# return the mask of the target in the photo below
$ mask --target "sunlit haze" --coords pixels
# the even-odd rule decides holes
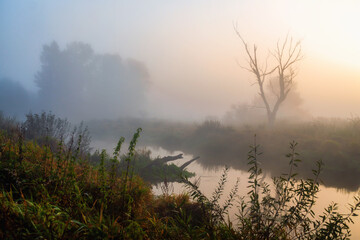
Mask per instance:
[[[269,51],[274,49],[278,40],[282,40],[288,34],[296,40],[301,40],[304,58],[298,67],[297,88],[303,101],[303,108],[307,110],[314,116],[348,117],[352,114],[359,115],[360,91],[360,33],[357,28],[360,21],[360,2],[352,0],[312,1],[308,0],[226,1],[54,1],[18,1],[2,0],[0,4],[0,76],[10,78],[21,83],[29,90],[36,92],[37,88],[34,82],[34,76],[40,69],[40,55],[43,45],[56,41],[62,49],[70,42],[79,41],[90,44],[96,53],[117,53],[124,59],[129,58],[138,60],[145,65],[149,73],[151,83],[147,95],[147,116],[157,116],[171,118],[203,119],[210,116],[221,117],[235,104],[251,102],[257,92],[257,88],[252,86],[253,76],[238,66],[246,64],[246,56],[240,40],[234,32],[235,25],[249,44],[256,44],[264,59]]]
[[[0,229],[0,239],[32,238],[99,239],[106,237],[117,239],[202,239],[207,237],[215,239],[360,239],[360,124],[360,0],[141,0],[0,0],[0,221],[5,224]]]

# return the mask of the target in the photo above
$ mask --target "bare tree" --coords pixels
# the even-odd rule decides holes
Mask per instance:
[[[268,57],[261,67],[258,58],[257,46],[255,44],[250,47],[235,27],[236,33],[242,42],[247,55],[248,66],[246,67],[240,66],[243,68],[254,74],[256,76],[256,80],[255,84],[259,86],[259,93],[265,106],[267,114],[268,122],[272,126],[276,119],[277,114],[281,104],[285,101],[294,84],[294,79],[296,76],[296,63],[302,59],[301,41],[294,42],[292,37],[287,36],[283,42],[278,41],[275,50],[268,55],[274,58],[274,66],[270,68],[268,66]],[[264,89],[264,84],[266,83],[270,84],[271,92],[275,97],[275,101],[272,105],[269,101],[269,98]],[[270,81],[274,74],[276,74],[275,81]]]

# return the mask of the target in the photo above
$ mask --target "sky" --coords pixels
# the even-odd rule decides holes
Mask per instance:
[[[147,104],[151,115],[176,119],[180,118],[199,119],[223,115],[233,105],[251,101],[257,93],[257,86],[252,86],[253,76],[238,65],[246,65],[246,56],[242,45],[234,30],[234,24],[249,44],[256,44],[264,60],[270,50],[274,49],[278,40],[282,40],[288,34],[297,40],[301,40],[304,58],[298,66],[297,87],[303,100],[303,105],[313,116],[340,117],[360,116],[360,32],[357,27],[360,20],[360,2],[353,0],[273,0],[177,1],[155,0],[151,1],[127,0],[75,0],[50,1],[46,0],[0,0],[0,77],[8,77],[23,84],[30,91],[37,92],[34,76],[40,69],[40,55],[43,45],[56,40],[63,49],[69,42],[80,41],[90,44],[97,53],[115,53],[124,58],[132,58],[144,63],[148,69],[151,85],[149,89]]]

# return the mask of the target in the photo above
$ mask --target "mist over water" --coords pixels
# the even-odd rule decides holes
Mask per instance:
[[[144,127],[143,145],[161,147],[169,151],[179,150],[202,157],[199,161],[205,168],[218,167],[227,164],[239,169],[245,169],[248,148],[257,134],[257,142],[263,147],[264,155],[263,166],[275,174],[281,173],[286,167],[278,167],[277,163],[287,152],[288,143],[293,140],[299,142],[299,151],[304,158],[304,169],[310,170],[315,162],[321,159],[329,163],[324,174],[329,185],[355,190],[359,187],[358,181],[355,177],[359,170],[358,109],[357,105],[359,85],[356,79],[360,76],[352,64],[345,64],[344,56],[334,47],[339,59],[323,58],[321,46],[317,45],[324,36],[316,35],[317,39],[312,38],[313,29],[307,21],[302,22],[294,17],[306,11],[300,8],[312,3],[305,2],[300,6],[287,4],[282,5],[266,3],[267,7],[279,13],[281,9],[290,11],[296,7],[300,7],[293,17],[266,13],[263,17],[258,17],[254,11],[261,2],[227,3],[200,3],[189,5],[159,2],[153,4],[119,3],[104,4],[94,1],[90,3],[85,1],[53,3],[28,2],[24,5],[3,1],[0,6],[1,18],[0,28],[5,34],[0,49],[0,77],[0,110],[7,115],[23,119],[28,112],[49,111],[73,122],[88,121],[94,140],[109,139],[116,140],[121,134],[130,137],[137,127]],[[256,46],[260,69],[268,63],[270,69],[276,62],[275,53],[283,41],[291,46],[301,40],[301,56],[286,77],[294,76],[290,91],[279,107],[276,129],[268,129],[266,109],[253,73],[249,72],[247,54],[236,31],[240,31],[249,47]],[[280,89],[276,71],[268,75],[263,87],[270,107],[275,107]],[[324,20],[335,10],[336,5],[330,4],[324,14]],[[329,32],[328,25],[333,23],[317,23],[315,17],[314,24]],[[339,10],[349,11],[350,5],[339,4]],[[336,116],[337,120],[317,117],[322,115]],[[344,174],[343,181],[332,180]],[[289,21],[287,26],[283,20],[287,17]],[[32,34],[31,29],[36,29],[36,34]],[[263,27],[272,25],[268,30]],[[310,11],[308,17],[314,17]]]
[[[358,4],[333,3],[326,5],[305,1],[301,4],[280,1],[276,3],[252,1],[222,3],[218,2],[185,4],[162,2],[140,4],[129,2],[104,4],[98,1],[85,1],[53,3],[37,1],[31,1],[21,4],[3,0],[0,4],[0,30],[4,33],[0,50],[0,108],[6,115],[23,119],[28,112],[48,111],[74,122],[87,121],[95,138],[117,139],[122,133],[130,137],[137,127],[144,127],[144,144],[164,148],[170,151],[179,150],[202,157],[199,161],[206,167],[215,167],[225,162],[237,168],[246,166],[246,154],[255,134],[264,151],[264,167],[276,174],[284,170],[275,168],[275,163],[286,154],[289,142],[293,140],[299,142],[299,152],[304,156],[306,169],[310,169],[315,161],[321,159],[329,162],[327,172],[330,185],[354,189],[358,188],[358,180],[354,178],[358,171],[358,147],[360,142],[356,135],[358,130],[359,74],[356,62],[350,61],[351,57],[358,54],[357,48],[348,55],[348,47],[331,46],[334,56],[325,55],[321,43],[330,48],[326,35],[338,30],[348,38],[359,38],[344,28],[340,30],[330,17],[336,10],[341,15],[348,10],[348,15],[341,20],[349,24],[357,17],[351,9],[358,9]],[[265,106],[255,75],[251,71],[246,46],[250,49],[255,46],[260,69],[268,65],[269,70],[276,62],[276,52],[283,42],[290,49],[300,40],[301,55],[291,71],[285,73],[285,79],[291,79],[291,88],[278,110],[276,128],[269,131]],[[269,105],[274,108],[281,89],[276,71],[271,71],[263,85]],[[308,6],[323,9],[323,22],[319,22],[314,11],[306,10]],[[346,173],[346,183],[339,184],[330,176]],[[346,43],[351,45],[354,41],[337,38],[341,46]],[[337,120],[321,119],[317,116],[336,116]],[[312,25],[323,28],[323,35],[316,32]],[[312,21],[301,19],[305,12]],[[236,31],[247,41],[244,46]],[[257,10],[265,7],[273,11]]]
[[[200,156],[195,169],[215,172],[227,165],[235,171],[247,171],[249,146],[258,143],[263,153],[260,158],[261,166],[269,176],[278,176],[288,170],[288,160],[285,156],[289,151],[289,142],[298,142],[297,151],[302,162],[298,169],[300,178],[311,178],[316,161],[321,160],[325,163],[322,178],[324,186],[354,192],[360,188],[360,95],[359,34],[355,31],[359,18],[360,5],[354,1],[313,2],[309,0],[298,2],[281,0],[275,1],[205,1],[177,3],[160,0],[142,3],[131,1],[57,1],[27,1],[0,1],[0,111],[23,121],[27,113],[51,112],[74,123],[82,121],[89,127],[95,148],[113,148],[120,136],[130,139],[138,127],[144,128],[138,145],[163,150],[168,154],[180,152],[193,156]],[[292,73],[291,88],[279,108],[274,126],[269,127],[266,109],[256,77],[252,72],[245,46],[234,30],[240,31],[251,51],[258,52],[258,67],[273,67],[278,46],[287,37],[301,42],[302,58],[284,78],[288,80]],[[267,76],[263,87],[271,107],[275,106],[281,90],[277,70]]]
[[[227,166],[239,170],[248,171],[248,154],[250,147],[256,143],[259,147],[261,154],[258,159],[261,164],[261,168],[271,176],[278,176],[289,171],[289,158],[285,156],[290,153],[290,142],[297,142],[296,152],[299,154],[298,158],[302,161],[296,170],[302,178],[313,178],[312,170],[317,168],[316,162],[322,160],[324,167],[321,175],[322,183],[326,186],[352,191],[358,191],[360,183],[357,177],[360,172],[358,161],[353,159],[360,155],[360,141],[359,137],[360,127],[358,119],[352,120],[332,120],[320,119],[302,123],[279,122],[275,127],[269,128],[263,124],[244,124],[236,127],[212,120],[196,124],[152,119],[128,119],[86,122],[95,139],[110,146],[121,136],[130,139],[138,126],[142,126],[143,130],[139,144],[143,147],[149,146],[163,149],[170,152],[178,151],[200,157],[196,162],[206,169],[221,169]]]

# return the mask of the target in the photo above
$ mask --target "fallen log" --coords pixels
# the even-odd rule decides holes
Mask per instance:
[[[196,157],[186,162],[182,165],[180,167],[181,170],[183,170],[189,165],[193,162],[200,158],[199,156],[197,157]]]
[[[145,169],[150,167],[154,165],[161,165],[171,161],[175,161],[176,160],[181,159],[183,158],[183,154],[179,154],[175,156],[167,156],[162,158],[156,159],[146,166],[143,168]]]

